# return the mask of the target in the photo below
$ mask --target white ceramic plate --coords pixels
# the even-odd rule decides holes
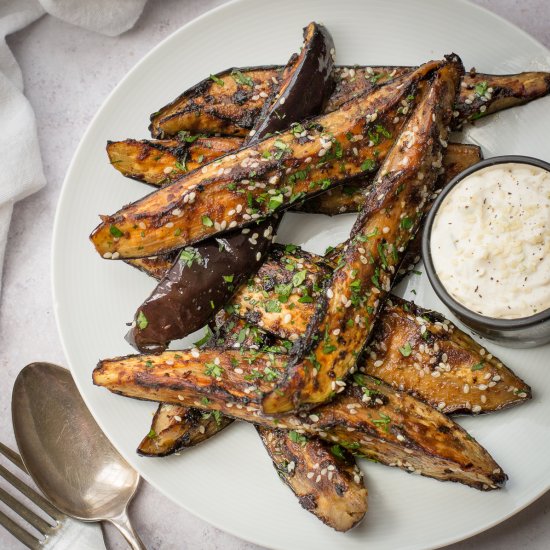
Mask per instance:
[[[154,282],[121,262],[102,262],[87,239],[100,213],[111,213],[150,190],[139,183],[125,179],[107,164],[105,140],[147,137],[148,115],[206,75],[233,66],[284,63],[301,42],[301,28],[313,19],[324,23],[334,36],[339,63],[415,65],[453,51],[461,55],[466,66],[487,72],[502,73],[550,67],[550,53],[523,32],[486,11],[463,1],[434,2],[430,0],[313,1],[280,0],[276,2],[241,0],[214,10],[177,31],[146,56],[113,91],[90,125],[74,157],[65,182],[56,219],[53,259],[53,282],[57,320],[66,355],[78,387],[99,424],[123,455],[147,480],[180,505],[223,530],[267,547],[312,549],[417,548],[441,546],[470,536],[506,519],[550,488],[547,452],[550,436],[550,402],[549,347],[517,352],[487,345],[533,386],[535,398],[530,404],[491,416],[464,419],[460,422],[489,450],[511,478],[504,490],[484,493],[459,485],[406,475],[403,471],[364,462],[370,507],[364,522],[349,534],[338,534],[301,509],[294,496],[278,479],[253,427],[243,423],[234,425],[209,442],[182,455],[159,459],[138,458],[134,450],[148,429],[155,405],[123,398],[91,385],[91,373],[98,359],[133,352],[123,338],[134,311],[154,286]],[[550,97],[488,119],[467,132],[463,139],[482,145],[485,155],[526,154],[550,160],[548,129],[550,121]],[[296,242],[317,253],[345,239],[354,216],[331,218],[287,214],[279,240]],[[418,303],[445,312],[422,274],[408,281],[407,296],[414,286]]]

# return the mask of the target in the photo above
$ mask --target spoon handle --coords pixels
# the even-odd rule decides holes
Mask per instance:
[[[132,526],[126,510],[125,510],[118,516],[107,520],[114,525],[127,541],[132,549],[133,550],[147,550],[145,546]]]

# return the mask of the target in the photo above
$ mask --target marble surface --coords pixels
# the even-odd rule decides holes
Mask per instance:
[[[40,142],[48,185],[45,189],[16,205],[9,237],[0,307],[0,369],[2,373],[0,392],[0,440],[14,446],[10,410],[11,389],[16,375],[25,364],[39,359],[65,364],[54,320],[50,287],[50,250],[54,213],[61,185],[70,160],[87,125],[106,96],[133,65],[154,46],[183,24],[223,2],[219,0],[150,0],[135,28],[119,37],[109,38],[75,28],[47,16],[7,40],[23,70],[26,92],[36,113]],[[248,550],[257,547],[220,531],[178,507],[146,483],[143,483],[131,507],[131,516],[148,549],[196,548],[201,549]],[[503,524],[467,541],[448,547],[453,550],[478,549],[494,550],[523,547],[539,550],[547,548],[550,535],[550,492],[528,508]],[[550,5],[547,0],[478,0],[477,2],[520,26],[550,48]],[[23,547],[0,528],[0,549],[10,549]],[[126,548],[125,542],[107,527],[108,548]]]

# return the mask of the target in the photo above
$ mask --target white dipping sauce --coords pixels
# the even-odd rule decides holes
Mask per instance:
[[[550,308],[550,172],[530,165],[515,163],[506,163],[485,168],[466,177],[451,190],[440,206],[433,223],[430,244],[433,263],[439,279],[453,298],[467,308],[484,316],[503,319],[527,317]]]

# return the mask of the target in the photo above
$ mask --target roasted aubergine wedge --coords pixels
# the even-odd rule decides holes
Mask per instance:
[[[340,381],[338,386],[344,390],[332,401],[320,406],[308,414],[271,417],[261,413],[261,396],[273,390],[286,367],[286,357],[253,351],[192,350],[168,351],[158,355],[142,355],[122,357],[101,361],[93,372],[93,382],[116,393],[129,397],[219,411],[224,415],[272,428],[292,430],[302,434],[316,436],[333,444],[339,444],[373,460],[433,478],[460,482],[482,490],[496,489],[505,482],[506,476],[488,453],[458,425],[449,418],[425,403],[378,380],[358,373],[353,383]]]
[[[359,370],[384,381],[396,388],[407,391],[447,414],[475,414],[492,412],[531,400],[531,388],[500,361],[439,313],[424,309],[412,303],[393,296],[385,304],[383,312],[374,328],[372,338],[359,365]]]
[[[136,180],[156,186],[164,185],[178,178],[181,174],[195,169],[242,146],[242,139],[226,137],[210,137],[192,136],[182,131],[179,139],[165,140],[139,140],[129,139],[122,141],[108,141],[106,149],[111,165],[125,176]]]
[[[446,144],[448,123],[452,115],[452,106],[461,75],[462,67],[460,60],[454,56],[434,73],[432,80],[423,87],[418,103],[399,137],[380,169],[380,173],[351,232],[339,265],[328,282],[303,337],[294,348],[284,377],[274,390],[262,399],[262,409],[267,414],[279,414],[315,406],[326,401],[338,390],[337,384],[354,368],[358,355],[370,335],[374,321],[401,261],[403,252],[419,226],[425,205],[429,200],[441,168],[442,148]]]
[[[245,136],[252,129],[268,97],[277,89],[283,67],[267,66],[227,70],[218,74],[217,78],[224,81],[223,87],[213,79],[206,79],[182,94],[174,101],[151,116],[151,135],[156,138],[175,136],[181,130],[194,132],[217,133],[235,136]],[[473,68],[462,80],[460,93],[457,98],[455,112],[451,122],[454,129],[460,128],[463,124],[484,116],[533,101],[550,94],[550,72],[526,72],[509,75],[478,74]],[[411,72],[413,67],[368,67],[362,66],[344,67],[340,66],[333,69],[333,78],[336,83],[334,90],[325,108],[325,114],[338,109],[346,102],[377,87],[391,82]],[[242,75],[240,83],[235,81],[235,75]]]
[[[137,450],[139,455],[162,457],[196,445],[208,439],[229,425],[233,420],[216,411],[204,411],[179,405],[161,403],[155,413],[149,433],[144,437]]]
[[[183,176],[179,179],[109,216],[102,216],[103,222],[92,232],[91,239],[100,255],[109,260],[151,256],[187,246],[225,231],[254,224],[256,220],[273,214],[297,201],[319,193],[352,177],[359,177],[375,170],[393,144],[395,135],[401,131],[406,118],[399,115],[420,81],[440,66],[442,62],[429,62],[406,77],[348,103],[338,111],[312,119],[304,137],[301,125],[219,159]]]
[[[295,431],[288,431],[257,426],[257,430],[279,476],[298,498],[302,507],[316,516],[324,523],[338,531],[345,532],[357,525],[363,518],[367,510],[367,490],[364,485],[363,475],[350,452],[335,445],[332,453],[330,445],[314,437],[307,437]]]

